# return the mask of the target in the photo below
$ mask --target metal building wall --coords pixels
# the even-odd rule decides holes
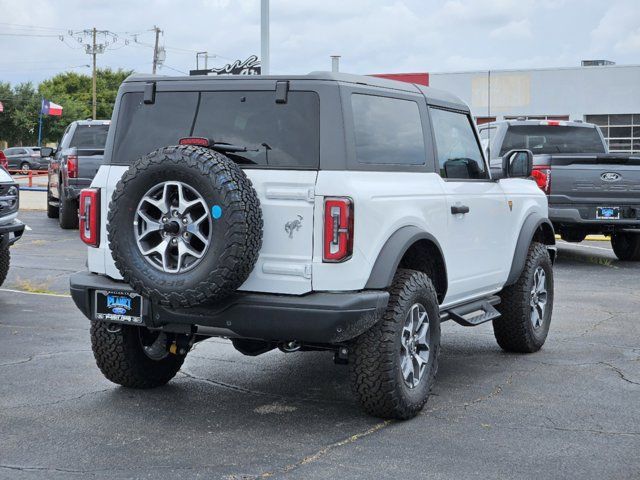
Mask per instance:
[[[640,114],[640,65],[627,66],[614,65],[608,66],[521,70],[505,70],[452,73],[430,73],[429,81],[430,86],[447,90],[457,95],[469,104],[474,116],[492,116],[502,119],[506,116],[545,115],[568,115],[572,119],[584,120],[584,115],[629,113]]]

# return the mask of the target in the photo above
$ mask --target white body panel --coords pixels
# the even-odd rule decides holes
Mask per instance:
[[[302,294],[312,291],[350,291],[364,289],[373,266],[385,243],[394,232],[405,226],[415,226],[436,238],[443,252],[449,283],[443,306],[450,306],[500,291],[508,276],[519,234],[526,217],[533,212],[547,217],[547,199],[533,181],[518,179],[505,179],[498,181],[445,181],[436,173],[346,171],[293,171],[245,169],[260,198],[264,222],[263,244],[257,264],[240,290],[267,293]],[[352,258],[342,263],[322,263],[324,196],[349,196],[354,202],[354,249]],[[99,248],[89,248],[89,270],[116,279],[121,279],[109,251],[106,233],[108,202],[118,181],[127,168],[117,166],[102,166],[91,186],[101,189],[101,242]],[[467,205],[471,211],[467,214],[451,215],[451,205]],[[296,227],[292,233],[285,228],[289,221]]]
[[[312,259],[313,240],[314,186],[316,182],[317,172],[312,171],[256,170],[246,170],[260,199],[264,224],[262,249],[258,260],[252,272],[240,290],[259,292],[301,294],[311,291]],[[111,256],[107,240],[106,221],[108,213],[108,205],[115,187],[127,168],[119,166],[102,166],[93,181],[92,187],[101,189],[101,228],[99,248],[88,248],[88,267],[91,272],[104,274],[116,280],[122,279]],[[296,222],[298,226],[291,236],[285,229],[287,222]]]

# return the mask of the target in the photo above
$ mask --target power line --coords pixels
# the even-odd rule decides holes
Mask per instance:
[[[60,35],[52,34],[36,34],[8,33],[0,33],[0,36],[24,37],[60,37]]]
[[[16,24],[4,22],[0,22],[0,25],[3,25],[11,27],[16,27],[34,29],[54,30],[65,31],[66,29],[54,27],[39,26],[33,25]]]

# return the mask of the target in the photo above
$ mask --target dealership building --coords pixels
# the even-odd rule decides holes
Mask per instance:
[[[497,120],[520,118],[537,119],[578,120],[595,123],[600,126],[612,152],[640,153],[640,65],[617,65],[604,60],[582,61],[582,66],[563,68],[547,68],[524,70],[505,70],[444,73],[429,73],[424,77],[429,86],[450,91],[468,103],[479,124]]]

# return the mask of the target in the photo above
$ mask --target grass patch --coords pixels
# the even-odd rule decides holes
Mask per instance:
[[[16,289],[27,292],[32,293],[56,294],[56,292],[52,291],[50,287],[51,280],[36,282],[29,280],[18,278],[15,282]]]

